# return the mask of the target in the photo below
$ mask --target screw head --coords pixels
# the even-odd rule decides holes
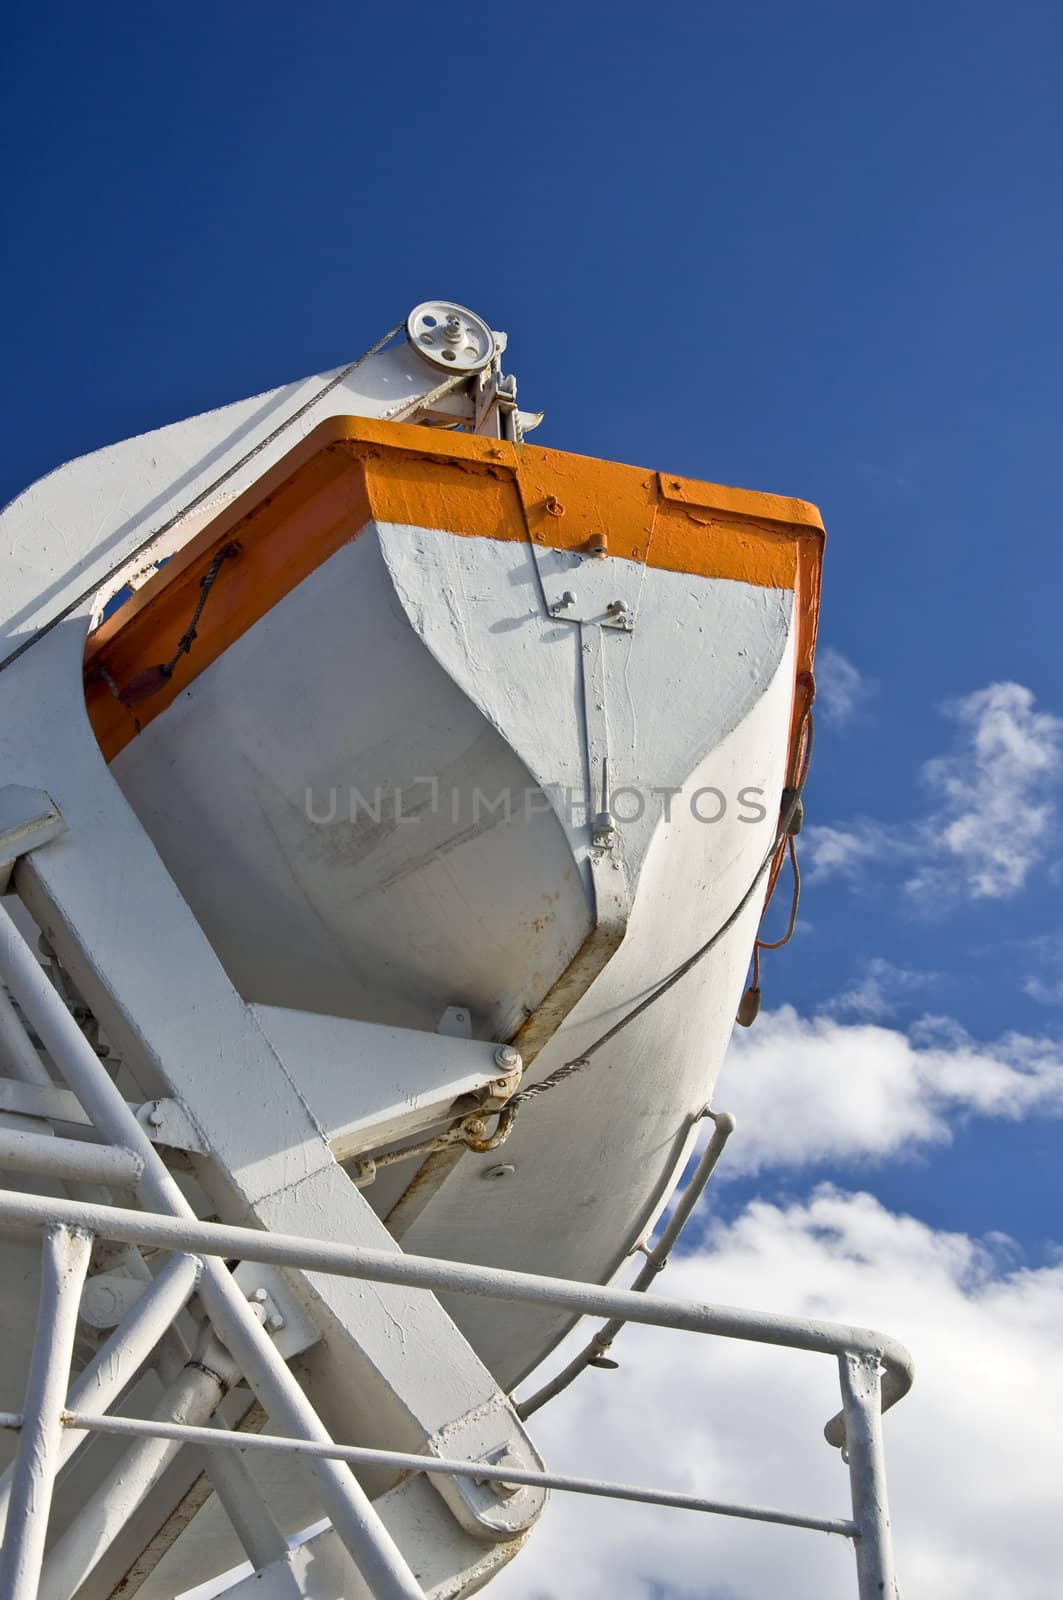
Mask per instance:
[[[486,1179],[497,1180],[508,1178],[515,1173],[516,1169],[513,1164],[499,1164],[486,1169],[482,1176]]]

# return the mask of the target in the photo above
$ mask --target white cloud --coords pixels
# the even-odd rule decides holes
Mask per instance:
[[[889,852],[889,844],[880,825],[866,819],[860,819],[843,827],[807,823],[800,837],[800,850],[810,878],[817,881],[833,877],[851,879],[860,875],[870,863],[880,860]]]
[[[1031,1000],[1036,1000],[1037,1005],[1063,1005],[1063,978],[1027,978],[1023,987]]]
[[[1034,960],[1041,970],[1028,975],[1023,983],[1023,989],[1034,1001],[1047,1006],[1063,1004],[1063,938],[1056,936],[1040,936],[1029,941],[1027,946]]]
[[[1063,1267],[1010,1271],[1007,1252],[891,1214],[870,1197],[822,1189],[800,1206],[751,1205],[731,1226],[715,1225],[704,1249],[672,1260],[662,1293],[875,1325],[905,1341],[916,1356],[917,1386],[884,1422],[898,1570],[904,1594],[966,1600],[1006,1594],[1009,1600],[1054,1600],[1059,1591],[1058,1483],[1063,1472],[1063,1439],[1047,1397],[1063,1382],[1058,1330],[1063,1313]],[[838,1408],[836,1369],[830,1359],[629,1326],[616,1344],[620,1373],[589,1372],[530,1422],[548,1464],[563,1470],[833,1516],[848,1514],[847,1477],[841,1458],[821,1438],[822,1423]],[[527,1546],[489,1591],[495,1600],[658,1600],[665,1595],[690,1600],[854,1600],[854,1562],[847,1542],[827,1536],[556,1494]]]
[[[1063,719],[1036,709],[1033,693],[1022,685],[1003,681],[944,705],[957,730],[952,751],[925,764],[922,777],[936,804],[929,814],[904,826],[862,818],[841,826],[810,826],[804,830],[803,843],[813,879],[858,877],[872,864],[913,863],[904,887],[910,897],[928,911],[959,894],[973,900],[1003,898],[1017,893],[1048,850],[1056,829],[1058,791],[1063,770]]]
[[[926,823],[930,848],[959,866],[971,898],[999,898],[1019,891],[1050,840],[1055,818],[1054,791],[1058,786],[1063,758],[1063,720],[1035,709],[1033,692],[1016,683],[998,683],[945,706],[960,729],[960,747],[952,754],[928,763],[924,774],[929,787],[941,798],[941,810]],[[916,895],[952,886],[945,868],[930,863],[905,886]]]
[[[827,1014],[838,1017],[851,1016],[863,1021],[880,1022],[895,1014],[902,997],[920,992],[939,980],[940,974],[914,971],[876,957],[867,962],[859,979],[849,988],[833,999],[825,1009]]]
[[[1063,977],[1050,980],[1035,975],[1025,980],[1023,986],[1026,993],[1037,1002],[1044,1005],[1063,1005]]]
[[[877,690],[877,684],[865,678],[847,658],[834,648],[828,646],[818,649],[816,659],[816,704],[826,721],[840,727],[847,724]]]
[[[737,1031],[718,1085],[715,1103],[735,1114],[739,1125],[720,1172],[750,1174],[771,1166],[796,1168],[816,1162],[869,1156],[882,1159],[922,1144],[947,1143],[951,1137],[950,1117],[974,1114],[1014,1120],[1030,1114],[1063,1115],[1063,1045],[1054,1040],[1012,1033],[991,1044],[977,1042],[947,1018],[923,1018],[906,1032],[870,1023],[843,1023],[828,1015],[805,1020],[788,1006],[761,1015],[752,1029]]]

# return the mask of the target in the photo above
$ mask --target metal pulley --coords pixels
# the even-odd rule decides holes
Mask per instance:
[[[463,306],[443,301],[426,301],[411,310],[406,323],[407,338],[418,354],[431,364],[449,372],[472,374],[485,370],[495,355],[496,341],[493,331],[479,316]]]

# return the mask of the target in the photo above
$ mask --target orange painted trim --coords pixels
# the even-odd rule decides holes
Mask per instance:
[[[312,572],[374,519],[470,536],[533,541],[546,547],[576,550],[604,537],[610,555],[667,570],[794,590],[797,604],[797,679],[812,669],[824,532],[817,511],[808,503],[660,475],[637,468],[496,440],[368,419],[339,417],[327,420],[199,533],[89,637],[86,655],[86,697],[89,715],[104,754],[110,760],[218,656]],[[222,565],[204,606],[192,650],[177,660],[171,678],[147,698],[127,707],[113,692],[173,655],[200,597],[200,582],[215,555],[230,543],[237,549]],[[795,696],[794,728],[802,713]]]

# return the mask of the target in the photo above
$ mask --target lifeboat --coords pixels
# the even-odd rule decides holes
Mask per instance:
[[[821,540],[818,514],[804,503],[474,435],[341,416],[327,420],[193,538],[91,634],[85,659],[88,715],[113,773],[243,998],[262,1005],[429,1031],[459,1016],[475,1038],[510,1041],[523,1057],[525,1091],[583,1053],[731,917],[776,835],[782,796],[794,773],[812,665]],[[739,1002],[764,896],[758,895],[694,971],[566,1080],[521,1106],[502,1158],[492,1150],[393,1163],[364,1192],[409,1250],[501,1265],[595,1281],[608,1280],[662,1206],[709,1099]],[[508,1387],[536,1366],[564,1329],[555,1317],[456,1305],[458,1324]],[[506,1167],[485,1205],[484,1170]]]
[[[739,1007],[761,916],[795,820],[807,758],[823,530],[811,504],[535,446],[499,362],[505,341],[463,308],[433,303],[412,313],[403,338],[348,368],[111,448],[37,484],[4,516],[26,606],[12,608],[8,648],[65,651],[72,759],[65,784],[42,763],[29,766],[71,826],[26,872],[26,900],[48,934],[48,908],[97,923],[90,960],[52,930],[63,968],[110,1043],[131,1103],[161,1095],[195,1104],[194,1201],[199,1214],[269,1225],[267,1181],[250,1197],[246,1168],[289,1161],[292,1139],[244,1057],[219,1048],[214,1068],[219,1128],[210,1129],[210,1083],[187,1083],[209,1045],[204,996],[183,953],[197,937],[326,1134],[330,1153],[386,1238],[409,1253],[606,1284],[653,1226],[692,1151]],[[504,1395],[533,1373],[573,1323],[567,1310],[443,1295],[441,1306]],[[152,1600],[215,1572],[182,1529],[170,1534],[170,1565],[132,1591]],[[307,1361],[307,1388],[326,1420],[369,1427],[327,1359]],[[60,884],[45,863],[93,855],[92,828],[112,842]],[[225,1153],[227,1131],[243,1120],[254,1150],[241,1167]],[[133,963],[152,972],[128,1002],[116,977]],[[76,560],[40,530],[55,525],[60,505]],[[146,1040],[156,1025],[170,1029],[168,1065]],[[327,1206],[306,1216],[307,1233],[327,1226]]]

